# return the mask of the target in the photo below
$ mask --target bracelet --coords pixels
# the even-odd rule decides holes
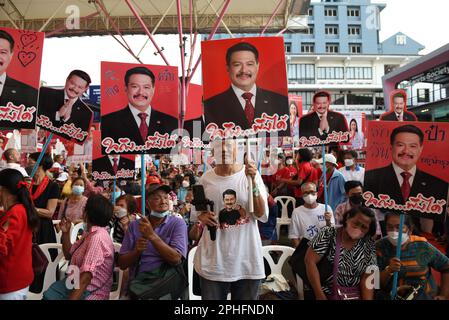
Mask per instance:
[[[390,269],[391,269],[389,265],[385,268],[385,272],[386,270],[388,272],[390,276],[394,274],[394,272],[391,272]]]
[[[260,195],[260,192],[257,186],[255,187],[254,187],[252,191],[253,191],[253,195],[257,197]]]

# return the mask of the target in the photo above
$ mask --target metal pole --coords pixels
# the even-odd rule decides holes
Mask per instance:
[[[115,207],[116,200],[114,196],[115,195],[116,187],[116,179],[115,177],[113,181],[113,186],[112,199],[112,203]]]
[[[43,157],[45,153],[47,148],[51,141],[53,136],[53,132],[51,132],[47,138],[47,139],[45,143],[42,148],[42,150],[35,164],[31,173],[30,178],[32,180]]]
[[[141,212],[142,216],[145,216],[145,178],[146,174],[145,161],[144,156],[145,158],[145,154],[141,154]]]
[[[180,48],[181,60],[182,75],[181,82],[181,113],[179,121],[181,126],[179,126],[180,130],[183,128],[184,119],[185,115],[186,103],[186,89],[185,66],[185,50],[183,40],[182,17],[181,4],[181,0],[177,0],[177,6],[178,24],[179,44]]]
[[[269,19],[267,23],[263,29],[259,36],[262,36],[265,32],[268,27],[271,23],[274,17],[277,13],[280,8],[281,4],[285,1],[283,0],[279,0],[279,1],[273,13]]]
[[[399,260],[401,256],[402,238],[402,232],[404,224],[405,217],[403,213],[401,213],[400,216],[400,221],[398,233],[398,238],[396,248],[396,256]],[[398,272],[394,272],[393,279],[392,289],[391,294],[391,299],[395,299],[397,292],[398,276]]]

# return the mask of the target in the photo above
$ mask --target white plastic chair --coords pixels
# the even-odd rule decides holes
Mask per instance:
[[[55,233],[56,237],[56,243],[61,243],[62,232],[61,230],[57,231],[56,228],[56,226],[58,226],[61,220],[52,220]]]
[[[189,285],[188,288],[188,294],[189,300],[201,300],[201,296],[195,295],[193,292],[193,278],[194,262],[194,258],[197,250],[197,246],[195,246],[189,251],[188,256],[187,262],[188,264],[188,281]]]
[[[110,295],[109,300],[119,300],[120,296],[123,278],[124,271],[119,268],[118,266],[114,266],[114,273],[118,272],[118,285],[116,290],[110,292]],[[120,252],[121,246],[121,244],[119,243],[114,243],[114,248],[115,252]]]
[[[279,196],[274,198],[274,201],[279,202],[281,205],[281,217],[277,219],[276,228],[278,239],[280,238],[280,229],[281,225],[285,225],[289,226],[292,219],[288,217],[288,206],[290,202],[292,203],[293,207],[293,209],[296,208],[296,199],[292,197],[288,196]]]
[[[269,245],[267,246],[263,246],[262,248],[263,256],[267,261],[270,267],[272,275],[273,274],[282,274],[282,269],[286,261],[294,252],[294,248],[288,246],[276,245]],[[269,253],[273,251],[282,252],[281,256],[279,258],[277,263],[275,263],[271,255]]]
[[[27,300],[41,300],[43,296],[43,292],[45,292],[50,286],[52,284],[56,281],[56,273],[59,263],[64,257],[61,244],[51,243],[47,243],[45,244],[41,244],[39,245],[42,250],[47,258],[49,263],[45,272],[43,286],[41,292],[35,293],[29,292],[27,296]],[[58,249],[58,254],[54,261],[51,261],[51,256],[49,250],[52,249]]]
[[[79,230],[83,230],[83,223],[81,222],[72,227],[70,233],[70,240],[72,244],[76,242]]]

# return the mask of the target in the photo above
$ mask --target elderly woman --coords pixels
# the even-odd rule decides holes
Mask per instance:
[[[66,218],[75,224],[83,221],[83,217],[84,209],[86,205],[87,201],[87,197],[83,196],[85,188],[85,182],[83,178],[79,177],[73,179],[71,185],[71,192],[69,196],[61,205],[58,215],[58,219]]]
[[[369,274],[367,268],[376,265],[375,247],[372,238],[376,231],[376,222],[374,214],[370,209],[362,207],[352,209],[345,214],[343,220],[343,226],[339,228],[331,226],[322,228],[317,235],[311,241],[305,257],[305,264],[309,282],[310,282],[314,295],[317,300],[346,300],[338,292],[348,292],[348,298],[360,300],[373,300],[373,290],[366,286]],[[321,284],[320,274],[317,265],[322,259],[326,259],[333,271],[326,275],[326,280]]]
[[[113,206],[106,198],[100,195],[91,195],[87,201],[83,218],[87,228],[80,239],[72,245],[70,241],[70,230],[71,224],[69,220],[63,218],[60,223],[60,227],[62,231],[62,240],[63,252],[66,259],[70,261],[70,266],[74,266],[78,268],[80,277],[79,282],[79,288],[70,290],[66,288],[64,279],[61,286],[58,282],[51,286],[44,294],[44,299],[95,300],[108,300],[113,281],[114,249],[112,240],[108,232],[105,228],[112,217],[113,211]]]
[[[396,256],[396,248],[398,244],[398,239],[400,219],[399,214],[389,213],[385,217],[387,237],[383,238],[376,242],[376,249],[378,266],[381,271],[380,278],[382,296],[389,299],[392,286],[392,281],[394,272],[399,272],[398,277],[398,285],[405,291],[412,291],[414,287],[416,291],[415,299],[420,300],[428,300],[432,299],[441,300],[447,300],[449,297],[449,259],[433,246],[424,238],[412,235],[413,225],[410,216],[405,215],[404,225],[402,230],[401,253],[400,260]],[[441,285],[439,291],[431,272],[432,268],[441,273]]]

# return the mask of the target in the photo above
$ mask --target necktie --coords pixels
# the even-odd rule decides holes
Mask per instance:
[[[145,142],[147,138],[148,132],[148,126],[146,122],[146,119],[148,115],[145,113],[139,113],[138,115],[141,120],[140,126],[139,127],[139,131],[143,141]]]
[[[118,170],[118,158],[114,158],[113,161],[113,168],[114,174],[116,174]]]
[[[410,173],[405,171],[401,173],[401,177],[402,176],[404,180],[401,186],[401,190],[404,201],[404,202],[407,201],[408,198],[411,190],[411,185],[410,187],[409,178],[413,175]]]
[[[398,115],[397,119],[398,117],[398,121],[403,121],[403,115],[401,114],[399,115]]]
[[[242,94],[242,96],[245,100],[245,107],[244,109],[247,120],[250,126],[252,125],[254,118],[254,107],[252,103],[251,104],[251,99],[253,96],[253,94],[249,92],[246,92]]]

